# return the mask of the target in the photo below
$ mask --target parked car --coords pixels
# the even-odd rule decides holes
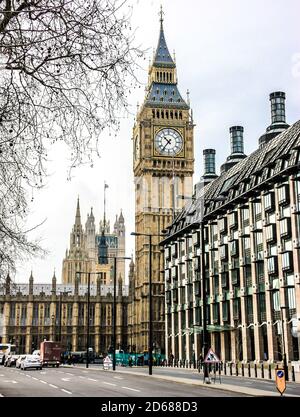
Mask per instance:
[[[31,368],[42,369],[42,364],[38,356],[39,355],[26,355],[24,359],[21,362],[20,366],[21,370],[23,370]]]
[[[4,366],[9,367],[16,366],[16,362],[19,357],[19,355],[9,355],[6,359],[4,363]]]
[[[22,355],[20,355],[17,360],[16,363],[16,368],[20,368],[22,360],[25,359],[26,355],[24,354]]]

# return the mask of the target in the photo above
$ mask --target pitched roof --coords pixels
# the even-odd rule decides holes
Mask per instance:
[[[145,104],[154,107],[158,106],[159,107],[165,106],[169,106],[173,108],[176,107],[181,108],[188,109],[189,107],[183,99],[179,92],[176,84],[166,84],[153,82],[146,97]]]
[[[261,185],[263,181],[274,182],[279,180],[274,178],[281,175],[288,170],[297,169],[299,172],[300,154],[300,119],[285,131],[277,136],[245,158],[204,187],[199,190],[194,201],[189,201],[168,229],[168,234],[166,237],[173,235],[192,224],[200,221],[203,214],[208,215],[219,208],[229,203],[236,204],[243,194],[247,193],[252,190],[262,188],[267,186]],[[220,194],[225,199],[222,201],[217,201]],[[203,204],[206,200],[209,204]]]
[[[161,18],[161,22],[160,31],[158,43],[153,63],[154,66],[164,66],[175,67],[175,64],[171,56],[167,46],[164,34],[163,25],[163,21]]]

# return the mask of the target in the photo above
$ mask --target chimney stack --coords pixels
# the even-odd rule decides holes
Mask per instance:
[[[285,92],[277,91],[270,94],[269,98],[271,103],[271,125],[266,129],[266,133],[262,135],[259,139],[259,143],[260,147],[275,137],[279,134],[285,131],[289,126],[286,122],[285,109]]]
[[[241,126],[233,126],[228,130],[230,131],[231,149],[231,154],[244,154],[244,147],[243,136],[244,128]]]
[[[203,150],[204,160],[204,173],[202,177],[201,178],[201,182],[205,185],[217,178],[215,164],[215,156],[216,152],[215,149],[205,149]]]
[[[272,125],[276,123],[286,123],[285,112],[285,92],[281,92],[277,91],[279,92],[274,92],[270,94],[271,108],[271,117]]]
[[[244,143],[243,136],[244,130],[243,126],[233,126],[229,128],[230,135],[231,149],[231,153],[227,158],[225,162],[221,166],[221,174],[227,171],[236,164],[246,157],[244,153]]]

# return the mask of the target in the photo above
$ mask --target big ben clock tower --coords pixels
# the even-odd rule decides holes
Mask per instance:
[[[177,198],[177,195],[192,196],[192,177],[194,170],[193,123],[190,112],[189,102],[183,99],[178,89],[175,59],[171,57],[165,40],[162,11],[160,17],[160,31],[158,45],[149,72],[148,84],[144,102],[138,111],[133,129],[133,166],[135,178],[135,219],[136,243],[135,258],[136,263],[135,274],[135,295],[133,319],[133,335],[136,352],[148,351],[149,320],[149,237],[144,235],[152,235],[152,324],[154,349],[158,352],[164,353],[165,328],[164,323],[164,277],[162,273],[163,267],[163,259],[159,244],[161,239],[158,235],[169,225],[183,206],[184,201]]]

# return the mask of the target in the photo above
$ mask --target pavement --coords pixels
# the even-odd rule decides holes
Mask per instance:
[[[179,383],[204,388],[208,388],[217,392],[226,391],[232,395],[237,394],[249,396],[258,396],[262,397],[269,396],[276,397],[280,396],[279,392],[277,391],[275,381],[244,377],[240,376],[224,376],[213,378],[211,378],[211,384],[204,384],[203,379],[203,374],[199,374],[198,370],[190,369],[154,367],[152,376],[148,376],[148,367],[133,367],[131,368],[119,366],[116,367],[116,371],[108,370],[104,371],[101,365],[90,365],[88,370],[93,370],[98,372],[115,373],[147,377],[153,379]],[[293,382],[286,382],[287,387],[284,396],[287,397],[300,397],[300,384]],[[76,365],[74,366],[64,365],[64,367],[70,367],[73,369],[77,367],[85,368],[85,365]]]
[[[209,386],[204,386],[199,383],[181,383],[180,377],[178,380],[171,378],[160,378],[156,376],[152,378],[145,374],[123,370],[113,371],[111,370],[105,371],[98,365],[87,369],[83,366],[63,366],[59,368],[45,368],[41,371],[33,369],[23,371],[13,368],[0,367],[0,397],[95,397],[99,398],[112,397],[160,397],[164,398],[171,397],[191,397],[195,398],[204,397],[245,397],[250,395],[220,389],[216,390]]]

